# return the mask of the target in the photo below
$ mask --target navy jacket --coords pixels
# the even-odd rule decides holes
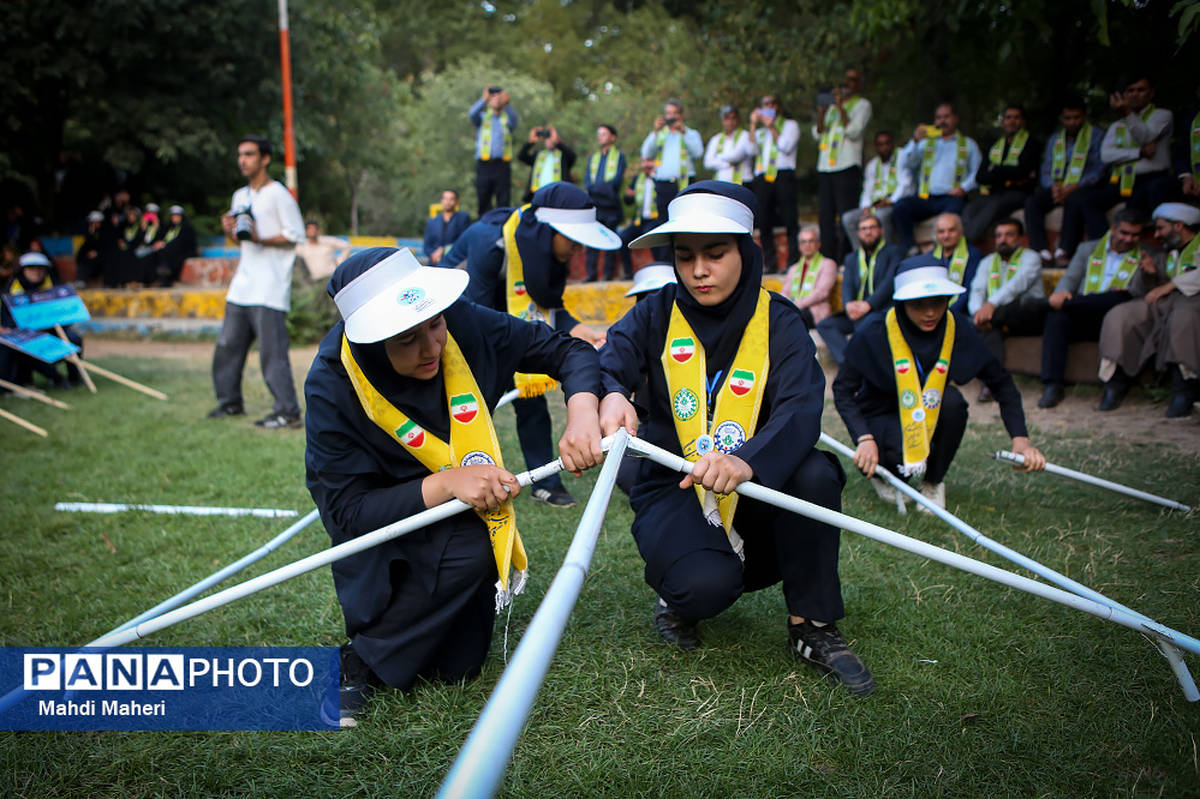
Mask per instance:
[[[754,469],[754,480],[772,488],[781,488],[816,444],[819,437],[825,378],[816,361],[814,346],[795,304],[773,292],[769,308],[769,346],[770,366],[757,428],[735,454]],[[664,369],[661,362],[676,286],[666,286],[635,306],[608,330],[607,344],[599,351],[605,393],[620,392],[627,398],[637,390],[639,403],[646,406],[647,416],[637,435],[675,454],[683,455],[676,435]],[[680,476],[655,467],[649,470],[650,482],[678,481]],[[728,375],[729,364],[723,364],[716,386],[708,394],[713,398]]]
[[[391,437],[366,417],[339,357],[344,325],[340,322],[324,337],[305,384],[307,443],[305,456],[306,483],[334,545],[425,510],[420,483],[430,472]],[[598,355],[588,343],[553,331],[543,324],[529,323],[460,299],[445,312],[447,327],[460,346],[490,410],[510,386],[514,372],[545,373],[561,381],[566,398],[581,392],[600,394]],[[393,559],[409,559],[402,537],[332,564],[335,583],[350,633],[370,623],[384,610],[391,594],[388,566]],[[427,431],[448,442],[450,424],[442,373],[430,381],[415,381],[394,374],[371,378],[377,389]],[[432,579],[434,564],[412,563],[414,571],[421,579]]]
[[[621,197],[621,188],[626,168],[626,157],[613,145],[607,154],[595,153],[597,157],[596,179],[593,181],[588,167],[592,156],[584,163],[583,174],[584,187],[597,209],[598,217],[613,218],[619,220],[622,214]],[[613,179],[607,182],[604,178],[608,159],[615,157],[617,161],[616,171]]]
[[[423,250],[426,258],[431,259],[432,253],[440,247],[444,250],[449,245],[453,244],[470,225],[470,217],[465,211],[456,211],[447,223],[442,214],[438,213],[427,221],[425,230]]]
[[[863,297],[870,305],[873,313],[891,307],[894,275],[899,264],[904,257],[904,253],[900,245],[886,244],[876,257],[874,276],[874,290]],[[857,299],[859,284],[858,251],[846,255],[844,261],[842,292],[843,308],[848,303]]]

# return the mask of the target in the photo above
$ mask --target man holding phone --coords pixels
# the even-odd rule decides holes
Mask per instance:
[[[704,143],[698,131],[685,125],[683,104],[677,99],[669,99],[664,106],[663,114],[656,117],[652,131],[644,139],[641,149],[642,158],[655,161],[654,179],[657,208],[657,217],[665,220],[667,216],[667,207],[676,194],[686,188],[696,174],[694,162],[704,156]],[[671,247],[652,247],[652,253],[657,261],[669,261],[671,257]]]
[[[485,88],[480,98],[470,108],[469,117],[476,130],[475,158],[476,162],[476,185],[479,215],[495,206],[506,207],[510,205],[511,180],[511,163],[513,151],[513,132],[518,126],[518,115],[509,105],[510,99],[508,93],[498,86],[493,85]]]
[[[783,117],[779,98],[772,94],[763,96],[759,107],[750,114],[750,141],[752,153],[755,157],[753,189],[757,201],[759,216],[755,221],[764,252],[773,254],[773,224],[780,221],[786,229],[788,246],[788,264],[795,264],[800,258],[798,243],[799,225],[797,209],[795,163],[800,131],[797,121]],[[763,268],[769,272],[781,271],[772,255]]]
[[[850,249],[848,240],[840,234],[839,216],[856,208],[862,181],[862,153],[864,132],[872,116],[872,104],[860,95],[863,85],[863,75],[859,69],[846,69],[842,86],[834,88],[831,93],[818,93],[816,122],[811,129],[812,136],[818,143],[818,197],[822,252],[837,261]]]

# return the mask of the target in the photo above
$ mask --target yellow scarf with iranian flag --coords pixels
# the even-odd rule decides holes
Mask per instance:
[[[550,323],[553,312],[540,307],[528,294],[525,286],[522,261],[515,237],[522,213],[530,209],[531,205],[527,204],[512,213],[502,228],[506,266],[507,308],[508,313],[526,321],[539,321]],[[547,375],[517,373],[514,378],[516,387],[522,397],[540,396],[557,386],[557,382]]]
[[[355,360],[348,340],[343,335],[340,358],[363,409],[369,419],[388,434],[432,473],[461,466],[489,464],[504,468],[503,459],[491,416],[469,366],[453,336],[448,334],[441,358],[450,421],[450,440],[448,444],[427,431],[397,408],[372,385]],[[497,613],[525,588],[528,567],[526,554],[516,526],[512,501],[508,500],[497,509],[476,512],[486,525],[498,570],[496,607]],[[517,569],[510,581],[510,568]]]
[[[947,265],[949,279],[957,284],[962,285],[966,265],[969,258],[968,246],[964,236],[961,236],[953,252],[948,255],[940,243],[936,245],[932,253],[933,257],[942,260],[949,259]]]
[[[730,454],[752,436],[757,424],[769,368],[769,293],[760,288],[756,309],[744,332],[728,376],[718,394],[712,420],[707,420],[708,396],[705,352],[677,304],[673,305],[664,348],[661,358],[667,382],[675,428],[684,458],[693,463],[713,449]],[[698,484],[694,487],[703,511],[710,523],[723,525],[735,550],[740,556],[741,540],[731,528],[738,497],[736,493],[716,496]]]
[[[888,342],[895,372],[903,443],[903,462],[899,470],[906,476],[924,474],[930,447],[930,442],[936,427],[948,373],[955,335],[955,322],[952,313],[947,312],[942,345],[937,361],[922,386],[917,373],[916,360],[900,329],[896,311],[894,307],[887,312],[885,319]]]

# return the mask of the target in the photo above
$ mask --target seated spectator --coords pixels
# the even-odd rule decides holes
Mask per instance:
[[[843,311],[828,317],[818,323],[817,329],[835,361],[840,365],[844,360],[847,338],[866,322],[869,314],[887,309],[891,305],[892,282],[896,267],[903,258],[903,251],[894,245],[887,244],[882,235],[882,226],[874,214],[864,213],[860,218],[858,230],[859,248],[847,255],[844,261],[842,288]]]
[[[423,248],[424,255],[430,265],[438,265],[457,239],[470,226],[470,216],[459,208],[459,195],[455,189],[445,189],[441,195],[440,210],[433,214],[426,223]],[[343,255],[333,266],[335,267],[347,256]]]
[[[1031,138],[1027,127],[1024,107],[1018,104],[1010,104],[1004,109],[1001,126],[1004,134],[994,143],[975,176],[981,195],[970,201],[963,210],[963,224],[968,242],[980,241],[996,219],[1004,217],[1021,208],[1037,183],[1039,149],[1037,141]]]
[[[996,222],[994,234],[995,251],[981,260],[972,280],[967,283],[970,289],[967,310],[984,343],[1002,365],[1005,361],[1004,338],[1017,335],[1039,335],[1042,331],[1047,308],[1041,276],[1041,263],[1037,253],[1020,245],[1024,232],[1021,222],[1008,218]],[[987,402],[993,398],[986,384],[981,391],[978,401]]]
[[[139,240],[142,234],[141,209],[135,206],[128,206],[125,211],[123,220],[119,221],[117,243],[117,265],[114,271],[113,287],[122,287],[140,280],[139,263],[136,253]]]
[[[1074,96],[1064,101],[1059,118],[1062,128],[1047,142],[1041,163],[1040,184],[1025,201],[1025,216],[1030,248],[1039,253],[1044,263],[1066,264],[1070,253],[1074,252],[1082,235],[1084,208],[1082,200],[1087,194],[1079,189],[1097,185],[1106,171],[1100,154],[1105,129],[1091,124],[1086,118],[1086,105],[1081,97]],[[1050,253],[1044,217],[1055,206],[1063,207],[1062,221],[1056,250]]]
[[[160,208],[156,203],[148,203],[140,221],[140,229],[133,252],[136,257],[136,265],[134,275],[130,285],[138,287],[154,285],[157,278],[157,267],[158,259],[153,245],[158,241],[162,224],[159,216]]]
[[[584,179],[584,187],[597,210],[597,222],[613,230],[617,230],[622,218],[621,192],[626,166],[625,156],[616,148],[617,130],[613,125],[603,124],[597,128],[597,150],[590,155],[587,161]],[[589,247],[585,250],[585,263],[587,279],[592,282],[598,279],[598,260],[602,251]],[[603,254],[605,280],[611,280],[616,277],[618,253],[608,251]],[[625,271],[625,279],[632,279],[632,271]]]
[[[748,132],[740,126],[740,113],[734,105],[725,105],[720,108],[722,130],[710,139],[704,155],[704,166],[714,172],[715,179],[736,183],[748,187],[753,179],[753,156]]]
[[[977,143],[958,130],[959,119],[951,103],[943,103],[935,109],[934,125],[918,125],[901,155],[901,164],[917,175],[917,194],[896,202],[892,220],[898,243],[904,253],[912,252],[915,245],[915,226],[922,221],[939,213],[962,213],[968,193],[975,188],[981,157]]]
[[[27,252],[20,257],[18,270],[2,291],[7,295],[15,295],[47,290],[58,284],[51,260],[42,252]],[[68,362],[66,376],[59,369],[59,364],[49,364],[17,352],[9,361],[6,368],[9,372],[8,376],[0,376],[20,385],[32,384],[32,374],[35,370],[44,377],[56,388],[69,388],[80,383],[78,368]],[[0,301],[0,329],[12,329],[18,327],[6,304]],[[83,338],[73,324],[64,328],[67,339],[82,350]],[[52,329],[41,331],[55,336],[58,331]]]
[[[783,280],[783,292],[799,309],[807,327],[812,329],[832,313],[830,295],[837,278],[836,262],[819,252],[820,241],[817,226],[807,225],[801,228],[799,236],[799,247],[801,259],[790,267]]]
[[[529,182],[522,203],[530,203],[534,192],[543,186],[559,181],[572,182],[571,171],[577,155],[561,138],[553,125],[532,128],[528,140],[518,153],[518,159],[531,167]]]
[[[631,223],[619,232],[623,245],[620,250],[622,261],[626,274],[632,273],[632,260],[629,246],[631,242],[658,226],[665,218],[660,216],[657,198],[657,183],[653,178],[656,163],[651,159],[642,158],[641,169],[632,182],[624,191],[624,204],[634,207]]]
[[[1107,228],[1107,211],[1120,202],[1141,211],[1143,217],[1168,198],[1175,181],[1171,174],[1170,141],[1173,129],[1173,115],[1171,111],[1156,107],[1153,102],[1155,91],[1149,78],[1142,76],[1130,82],[1123,92],[1110,95],[1110,106],[1120,119],[1108,128],[1103,138],[1101,153],[1102,160],[1111,170],[1109,181],[1099,183],[1087,189],[1084,210],[1088,236],[1096,237]]]
[[[1139,241],[1146,225],[1146,216],[1134,208],[1125,208],[1115,216],[1111,230],[1100,239],[1082,243],[1049,299],[1050,310],[1046,318],[1043,335],[1041,377],[1045,389],[1037,407],[1050,408],[1057,406],[1063,399],[1068,344],[1073,341],[1097,340],[1105,313],[1134,296],[1147,294],[1147,279],[1163,267],[1162,254],[1144,256],[1154,262],[1153,269],[1142,265],[1144,253]]]
[[[1042,470],[1046,459],[1029,441],[1020,394],[1011,378],[966,320],[948,311],[949,298],[965,290],[946,278],[946,268],[928,254],[904,260],[895,276],[894,307],[884,315],[875,315],[850,342],[844,363],[832,385],[836,408],[857,446],[853,462],[870,479],[880,464],[899,477],[921,477],[920,493],[942,509],[946,506],[945,478],[965,432],[969,404],[949,381],[962,385],[977,377],[992,390],[999,404],[1001,418],[1012,440],[1012,451],[1026,456],[1025,471]],[[871,483],[881,498],[894,505],[896,492],[877,478]]]
[[[105,274],[105,258],[108,249],[105,237],[104,215],[99,211],[92,211],[87,216],[88,227],[76,255],[76,288],[83,288],[90,281]]]
[[[894,204],[903,198],[911,195],[914,190],[911,171],[900,166],[892,132],[882,130],[874,136],[875,157],[868,162],[864,172],[862,190],[857,208],[841,214],[841,220],[852,249],[858,249],[857,225],[861,214],[869,210],[879,219],[884,231],[884,238],[894,240],[895,234],[890,222]]]
[[[949,279],[965,288],[970,288],[982,255],[974,246],[968,244],[963,232],[962,222],[958,214],[944,213],[935,218],[934,234],[936,245],[930,253],[947,267]],[[960,313],[967,313],[968,295],[965,293],[952,301],[951,310]]]
[[[1181,418],[1191,415],[1193,403],[1200,400],[1200,310],[1200,229],[1200,209],[1181,203],[1166,203],[1154,210],[1155,239],[1170,251],[1161,273],[1153,260],[1142,258],[1142,268],[1155,267],[1158,284],[1142,297],[1116,306],[1104,318],[1100,336],[1100,378],[1106,382],[1100,410],[1109,411],[1119,407],[1134,378],[1152,358],[1158,371],[1166,370],[1171,374],[1173,396],[1165,414],[1167,418]]]
[[[184,209],[178,205],[172,205],[168,212],[168,222],[153,245],[157,258],[155,278],[160,287],[169,287],[179,280],[185,261],[197,253],[196,234],[189,221],[185,218]]]

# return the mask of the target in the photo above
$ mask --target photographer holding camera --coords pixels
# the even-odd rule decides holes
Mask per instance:
[[[290,306],[290,287],[296,245],[304,240],[304,223],[298,205],[286,188],[268,175],[267,168],[271,160],[271,147],[265,138],[248,134],[238,142],[237,166],[249,184],[234,192],[230,212],[221,217],[224,234],[239,242],[240,252],[239,264],[227,292],[224,319],[214,353],[212,372],[218,406],[207,415],[212,419],[245,414],[241,385],[246,356],[254,340],[259,339],[261,373],[274,398],[274,410],[255,424],[265,429],[300,428],[300,411],[289,360],[286,316]]]
[[[518,155],[518,159],[531,167],[530,179],[521,203],[529,203],[535,191],[550,183],[561,181],[572,182],[571,170],[576,160],[576,153],[564,143],[553,125],[545,125],[531,129],[528,139]]]
[[[670,99],[665,103],[663,114],[656,117],[653,129],[644,140],[641,149],[642,158],[655,161],[654,180],[659,219],[667,219],[667,207],[676,194],[686,188],[696,175],[694,161],[704,156],[704,143],[698,131],[685,125],[684,108],[678,99]],[[657,246],[650,248],[656,261],[670,262],[672,255],[670,246]]]

